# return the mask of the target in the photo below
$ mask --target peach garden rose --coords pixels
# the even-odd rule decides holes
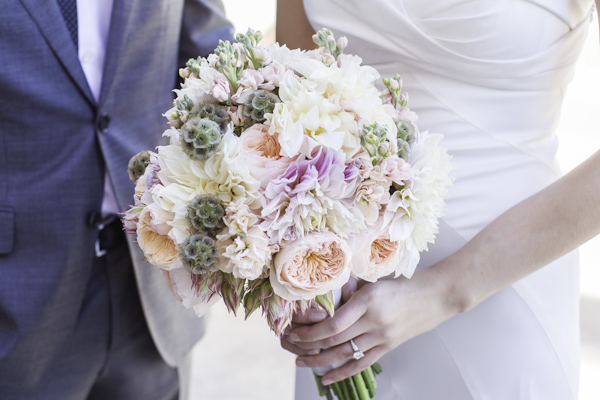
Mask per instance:
[[[179,258],[179,253],[173,241],[168,235],[171,228],[167,223],[171,213],[163,210],[154,203],[152,203],[144,208],[139,216],[139,221],[137,225],[137,241],[148,261],[162,269],[167,270],[181,266],[181,262]]]
[[[350,238],[349,243],[354,250],[352,260],[352,275],[357,278],[372,282],[396,272],[402,252],[402,248],[399,242],[392,241],[390,240],[388,231],[378,226],[366,230]]]
[[[278,141],[278,135],[268,133],[269,127],[262,124],[255,124],[246,130],[242,136],[242,142],[240,152],[246,163],[252,176],[260,181],[262,189],[265,189],[270,179],[276,178],[284,172],[290,163],[295,157],[292,158],[280,155],[281,147]]]
[[[270,278],[273,289],[277,295],[287,300],[310,300],[316,296],[325,294],[331,291],[339,289],[348,281],[350,273],[350,262],[352,255],[350,248],[345,240],[331,232],[315,232],[289,243],[276,254]]]

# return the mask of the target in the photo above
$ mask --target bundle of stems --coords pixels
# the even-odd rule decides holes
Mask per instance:
[[[318,388],[320,396],[324,397],[328,400],[334,400],[334,395],[339,400],[369,400],[375,398],[375,390],[377,386],[376,377],[382,370],[379,364],[375,363],[361,372],[341,381],[332,383],[331,385],[325,386],[321,383],[322,376],[315,374],[315,378]]]

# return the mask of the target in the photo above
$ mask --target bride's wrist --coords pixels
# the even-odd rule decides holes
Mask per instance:
[[[477,292],[477,283],[473,282],[467,275],[468,268],[465,264],[466,260],[461,259],[460,253],[455,253],[438,263],[428,268],[431,275],[428,279],[436,283],[436,291],[444,312],[449,318],[473,308],[479,303]]]

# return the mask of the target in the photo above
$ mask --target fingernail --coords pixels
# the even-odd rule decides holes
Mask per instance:
[[[327,386],[333,383],[333,380],[329,379],[324,379],[323,381],[322,379],[322,384],[326,386]]]
[[[326,318],[327,314],[323,312],[314,312],[309,315],[309,321],[314,322],[319,322]]]
[[[320,350],[318,349],[314,349],[312,350],[308,350],[307,353],[309,355],[316,355],[320,354]]]
[[[295,341],[299,341],[300,339],[299,335],[295,333],[291,333],[289,336],[289,340],[295,342]]]
[[[303,361],[299,359],[297,360],[296,361],[296,365],[299,367],[306,367],[306,363]]]

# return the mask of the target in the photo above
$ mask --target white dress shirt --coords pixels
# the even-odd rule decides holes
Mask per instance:
[[[109,31],[113,0],[77,0],[78,38],[78,54],[81,65],[94,98],[98,102],[100,95],[105,57]],[[104,190],[104,194],[102,206],[102,215],[115,214],[120,211],[107,173],[105,175]]]

